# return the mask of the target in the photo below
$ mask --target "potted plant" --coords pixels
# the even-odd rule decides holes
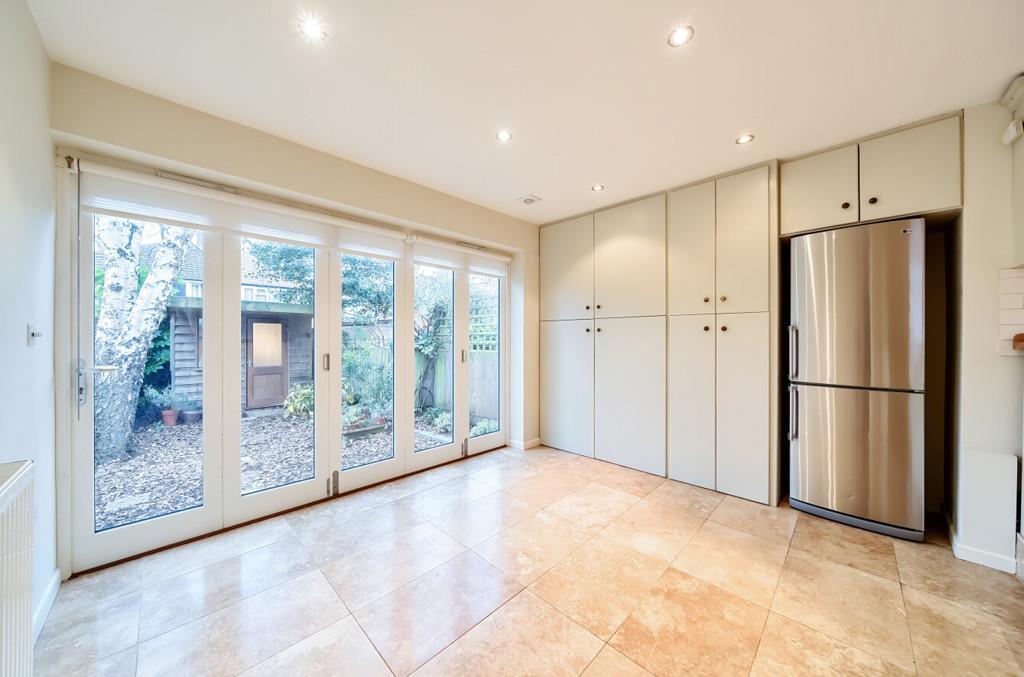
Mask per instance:
[[[144,392],[146,399],[160,409],[163,424],[170,427],[177,425],[179,412],[174,407],[174,400],[172,391],[170,387],[163,390],[159,390],[150,386],[146,386]]]
[[[193,400],[182,403],[181,420],[182,424],[191,424],[196,423],[201,420],[203,414],[201,403]]]

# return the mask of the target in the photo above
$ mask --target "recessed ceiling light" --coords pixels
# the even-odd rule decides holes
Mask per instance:
[[[506,129],[500,129],[496,134],[496,138],[499,143],[505,144],[509,143],[512,139],[512,134],[510,130]]]
[[[755,135],[747,133],[740,136],[735,139],[735,143],[739,145],[745,145],[750,143],[754,141]]]
[[[596,184],[591,187],[591,191],[598,192],[603,191],[606,187],[602,184]]]
[[[321,42],[328,36],[322,20],[318,15],[306,12],[301,15],[299,21],[299,29],[302,35],[311,42],[316,43]]]
[[[673,29],[668,36],[667,42],[670,47],[676,48],[684,45],[690,41],[693,37],[695,32],[693,26],[685,25]]]

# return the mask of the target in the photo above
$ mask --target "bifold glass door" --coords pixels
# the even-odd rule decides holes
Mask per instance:
[[[475,271],[469,266],[417,260],[410,244],[400,244],[390,256],[83,211],[80,227],[77,286],[79,383],[72,455],[73,569],[79,571],[503,445],[507,439],[506,286],[503,275]]]

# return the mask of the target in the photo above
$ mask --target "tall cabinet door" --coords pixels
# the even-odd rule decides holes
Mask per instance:
[[[540,229],[540,303],[542,320],[584,319],[593,317],[594,253],[594,218],[591,214]]]
[[[594,393],[595,435],[595,454],[597,458],[650,473],[665,476],[665,415],[666,317],[650,317],[605,319],[595,321],[596,328],[594,358],[596,376]]]
[[[668,311],[670,315],[709,313],[715,312],[715,235],[716,226],[715,182],[712,181],[678,190],[668,194]]]
[[[541,322],[540,335],[540,369],[541,440],[548,446],[592,457],[594,453],[594,330],[592,320]]]
[[[769,171],[767,167],[759,167],[752,170],[717,180],[716,192],[717,228],[716,250],[717,312],[722,313],[760,312],[769,310],[769,272],[770,244]]]
[[[669,318],[668,360],[668,478],[712,489],[716,487],[715,373],[716,349],[716,315],[697,315],[675,316]]]
[[[628,317],[662,315],[666,313],[665,218],[665,195],[658,195],[597,213],[594,222],[594,283],[595,317]]]
[[[769,420],[770,416],[769,341],[769,313],[748,313],[739,315],[721,314],[717,316],[717,490],[751,500],[766,503],[769,489]]]

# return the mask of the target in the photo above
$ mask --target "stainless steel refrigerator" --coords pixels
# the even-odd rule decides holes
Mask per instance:
[[[789,409],[790,479],[791,505],[797,509],[893,536],[922,541],[924,529],[924,401],[925,225],[922,218],[851,227],[794,237],[790,244]]]

